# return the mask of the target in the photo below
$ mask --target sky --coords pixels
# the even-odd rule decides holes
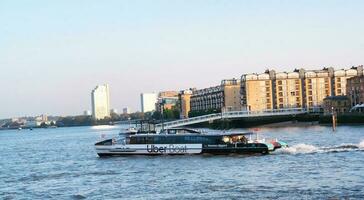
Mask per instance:
[[[364,1],[340,0],[269,1],[223,0],[176,0],[172,1],[146,0],[110,0],[106,1],[94,0],[64,0],[60,1],[38,0],[0,0],[0,118],[5,118],[45,114],[52,115],[79,115],[85,110],[91,110],[91,91],[96,85],[106,83],[110,84],[111,107],[120,110],[125,107],[130,107],[133,111],[140,110],[140,93],[168,90],[180,90],[193,87],[200,88],[218,85],[222,79],[239,78],[243,74],[256,72],[260,73],[269,68],[278,71],[291,71],[295,68],[318,69],[331,66],[340,69],[364,64]]]

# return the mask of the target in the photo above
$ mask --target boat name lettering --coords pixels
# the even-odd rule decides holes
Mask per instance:
[[[177,145],[171,144],[169,145],[158,146],[156,145],[147,145],[147,152],[150,153],[187,153],[187,145]]]

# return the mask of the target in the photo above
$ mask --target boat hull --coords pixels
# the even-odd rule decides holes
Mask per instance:
[[[101,157],[108,156],[119,156],[142,155],[184,155],[207,154],[217,155],[240,154],[265,154],[269,153],[268,145],[262,144],[248,144],[236,146],[232,145],[213,145],[191,144],[154,144],[150,145],[102,145],[96,146],[96,150],[97,154]]]

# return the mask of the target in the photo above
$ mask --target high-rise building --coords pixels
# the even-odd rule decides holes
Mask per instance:
[[[155,93],[142,93],[141,96],[141,110],[144,114],[146,112],[151,112],[155,110],[155,105],[157,102],[157,94]]]
[[[110,101],[109,88],[108,84],[103,84],[105,85],[98,85],[94,90],[93,89],[91,94],[92,112],[92,117],[97,120],[102,119],[103,119],[106,117],[110,117]]]

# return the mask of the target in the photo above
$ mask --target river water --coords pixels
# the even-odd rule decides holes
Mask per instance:
[[[121,127],[115,126],[83,127],[67,128],[0,131],[0,199],[243,199],[364,199],[364,126],[340,126],[334,134],[329,127],[314,125],[305,127],[263,128],[259,130],[259,137],[278,138],[288,143],[291,147],[269,155],[259,156],[209,156],[205,155],[183,156],[142,156],[99,158],[94,150],[93,144],[104,134],[110,137],[117,134]]]

